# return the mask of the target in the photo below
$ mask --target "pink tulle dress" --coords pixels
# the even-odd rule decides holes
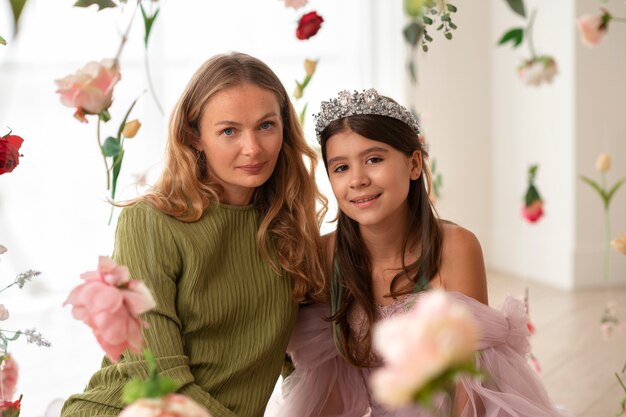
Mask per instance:
[[[329,307],[325,304],[317,304],[301,308],[288,349],[295,366],[295,371],[283,381],[282,398],[276,406],[279,417],[425,417],[434,414],[418,407],[390,410],[374,402],[368,387],[370,369],[360,369],[349,364],[339,355],[333,340],[331,324],[322,318],[329,315]],[[471,310],[480,325],[481,335],[479,342],[479,367],[489,376],[481,381],[469,378],[463,379],[461,383],[469,398],[459,417],[560,417],[570,415],[557,408],[551,401],[538,377],[528,364],[526,358],[530,351],[528,339],[527,318],[522,301],[508,297],[500,310],[496,310],[460,293],[450,292],[452,296]],[[397,298],[389,306],[377,306],[380,319],[407,311],[419,300],[420,292]],[[357,331],[364,319],[357,309],[351,316],[352,329]],[[439,401],[440,411],[447,409],[446,401]]]

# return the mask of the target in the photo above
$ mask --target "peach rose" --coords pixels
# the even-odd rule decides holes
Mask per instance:
[[[186,396],[178,394],[169,394],[162,398],[149,398],[139,399],[125,408],[119,415],[119,417],[211,417],[211,414],[205,408]]]
[[[94,62],[87,63],[83,68],[72,75],[69,75],[62,79],[54,81],[58,88],[56,92],[60,94],[62,103],[66,106],[76,108],[76,112],[74,115],[79,121],[87,123],[86,114],[100,114],[106,111],[112,105],[112,96],[114,87],[121,77],[117,60],[113,59],[104,59],[100,63]]]
[[[601,41],[605,34],[612,16],[610,15],[606,9],[602,9],[602,13],[597,15],[586,15],[582,16],[577,19],[577,25],[580,33],[581,41],[587,46],[592,47],[596,45]]]
[[[156,304],[150,292],[142,281],[130,279],[128,269],[124,266],[118,266],[109,257],[100,257],[97,271],[86,272],[80,276],[86,281],[72,290],[64,304],[69,304],[73,306],[72,313],[75,318],[83,321],[92,328],[99,343],[107,355],[113,362],[117,362],[123,351],[129,349],[135,352],[140,352],[142,343],[142,328],[147,324],[139,319],[139,315],[153,308]]]

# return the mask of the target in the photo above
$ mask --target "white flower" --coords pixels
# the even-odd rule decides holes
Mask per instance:
[[[15,282],[19,287],[21,289],[24,287],[25,283],[30,281],[35,277],[40,275],[41,273],[40,271],[30,270],[24,272],[19,274],[16,278]]]
[[[27,339],[27,343],[33,343],[39,346],[47,347],[51,347],[51,343],[44,338],[35,328],[31,328],[33,329],[27,329],[22,332],[26,337]]]
[[[546,56],[540,56],[522,63],[517,69],[518,75],[526,84],[531,85],[538,86],[544,83],[551,83],[554,77],[558,72],[556,62],[552,57]]]

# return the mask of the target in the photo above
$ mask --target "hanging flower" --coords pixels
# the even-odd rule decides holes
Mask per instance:
[[[12,172],[19,164],[19,157],[24,156],[19,153],[19,150],[23,142],[22,138],[16,135],[8,134],[0,138],[0,175]]]
[[[9,313],[9,312],[3,304],[0,304],[0,321],[3,321],[8,319],[10,314]]]
[[[308,0],[284,0],[285,5],[286,7],[290,7],[297,10],[305,6],[308,2]]]
[[[138,318],[141,314],[155,307],[155,302],[150,292],[142,281],[130,279],[128,269],[124,266],[118,266],[109,257],[99,257],[98,271],[89,271],[80,276],[86,281],[72,290],[64,304],[69,304],[73,306],[72,313],[75,318],[83,321],[92,328],[99,343],[107,355],[113,362],[117,362],[122,352],[128,348],[135,352],[140,352],[142,343],[142,329],[146,324]]]
[[[20,413],[22,395],[20,398],[14,402],[8,401],[4,401],[0,402],[0,417],[18,417]]]
[[[602,40],[608,29],[609,22],[611,21],[612,17],[607,9],[601,8],[602,13],[594,15],[586,15],[582,16],[577,19],[577,24],[580,34],[581,41],[587,46],[592,47],[598,44]]]
[[[528,171],[528,183],[527,190],[525,194],[521,211],[522,217],[531,223],[535,223],[544,215],[543,206],[543,201],[534,183],[534,182],[538,168],[538,164],[533,164]]]
[[[622,234],[620,238],[612,240],[611,242],[611,246],[618,252],[622,254],[626,255],[626,235]]]
[[[324,19],[314,11],[312,11],[303,15],[298,22],[298,26],[296,30],[296,35],[297,39],[301,40],[305,40],[310,38],[316,34],[319,30]]]
[[[2,389],[0,392],[0,401],[11,401],[15,393],[18,377],[18,366],[11,354],[8,354],[1,358],[3,358],[1,366],[1,385]]]
[[[538,86],[544,83],[551,83],[554,77],[558,72],[556,61],[551,56],[541,56],[524,61],[517,69],[518,75],[526,84],[531,85]]]
[[[477,374],[473,364],[474,354],[476,350],[478,334],[478,327],[473,316],[469,310],[456,302],[442,290],[432,290],[423,295],[413,310],[406,314],[382,320],[373,328],[373,345],[383,358],[384,366],[374,371],[370,381],[374,395],[381,403],[394,407],[407,405],[416,399],[424,405],[428,404],[437,393],[454,389],[454,379],[461,373]]]
[[[60,94],[62,103],[66,106],[76,108],[75,117],[83,123],[87,123],[88,121],[85,115],[89,114],[98,115],[103,121],[108,121],[110,117],[108,110],[112,103],[112,97],[114,85],[121,79],[119,68],[118,61],[114,59],[105,59],[98,63],[93,61],[86,64],[83,68],[72,75],[69,75],[62,79],[54,81],[58,88],[56,92]]]
[[[211,417],[211,414],[202,406],[188,397],[178,394],[170,394],[160,398],[143,398],[136,401],[125,408],[119,415],[119,417]]]

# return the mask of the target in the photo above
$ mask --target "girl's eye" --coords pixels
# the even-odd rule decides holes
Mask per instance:
[[[347,165],[337,165],[333,170],[333,172],[338,173],[343,172],[348,169]]]
[[[264,122],[260,125],[260,129],[262,130],[266,130],[269,129],[274,126],[274,123],[272,122]]]
[[[374,164],[383,161],[383,159],[379,157],[371,157],[367,159],[366,163],[370,164]]]
[[[227,128],[223,130],[222,129],[222,134],[226,136],[230,136],[234,135],[235,131],[233,128]]]

